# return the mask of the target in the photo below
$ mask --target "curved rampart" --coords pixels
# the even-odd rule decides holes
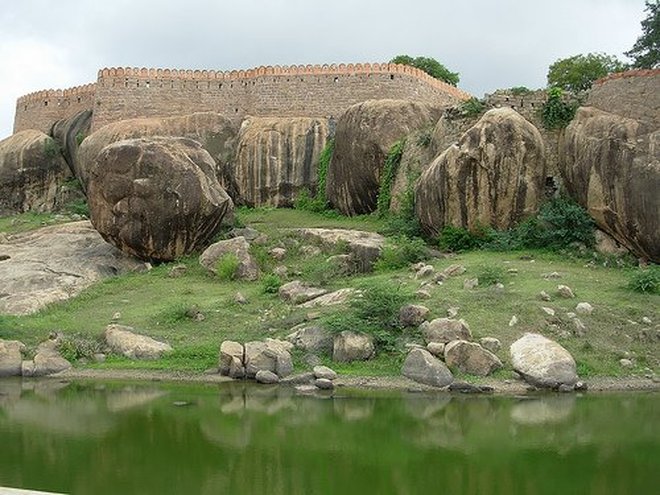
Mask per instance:
[[[471,98],[469,94],[410,66],[391,64],[339,64],[276,66],[263,66],[247,70],[222,71],[133,68],[105,68],[98,71],[97,83],[67,90],[50,90],[33,93],[18,99],[14,131],[36,127],[47,132],[55,121],[69,116],[84,108],[93,108],[92,131],[113,121],[138,117],[181,115],[199,111],[215,111],[239,121],[247,115],[262,116],[305,116],[316,117],[339,116],[349,105],[370,99],[395,98],[410,99],[438,105],[445,105]]]

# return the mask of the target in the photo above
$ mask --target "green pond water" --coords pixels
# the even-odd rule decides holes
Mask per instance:
[[[457,396],[398,392],[376,393],[337,391],[332,394],[303,395],[292,389],[237,383],[214,385],[178,385],[4,380],[0,380],[0,486],[42,490],[72,494],[353,494],[660,494],[660,394],[648,393],[593,395],[544,395],[523,398]]]

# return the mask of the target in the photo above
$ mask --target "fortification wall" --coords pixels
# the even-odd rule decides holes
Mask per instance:
[[[36,129],[49,134],[54,123],[59,120],[70,117],[83,110],[92,108],[94,104],[96,84],[93,83],[62,90],[45,90],[32,93],[21,97],[17,100],[14,124],[14,133],[27,129]]]
[[[469,94],[429,76],[420,70],[406,66],[390,64],[335,64],[319,66],[261,67],[245,71],[218,72],[214,71],[181,71],[165,69],[112,68],[99,71],[92,130],[114,121],[138,117],[183,115],[199,111],[215,111],[240,122],[246,115],[261,116],[274,116],[337,117],[351,105],[368,99],[395,98],[409,99],[442,105],[469,98]]]

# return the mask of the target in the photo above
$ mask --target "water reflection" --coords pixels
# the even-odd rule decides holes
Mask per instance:
[[[448,493],[545,493],[543,486],[575,493],[618,493],[607,489],[620,485],[643,494],[658,481],[655,466],[659,453],[658,395],[606,396],[545,395],[526,399],[397,393],[377,395],[344,391],[316,395],[298,394],[294,388],[258,386],[241,382],[210,386],[86,384],[47,381],[0,380],[0,485],[37,487],[70,493],[136,493],[135,486],[148,486],[143,493],[214,493],[232,491],[236,493],[406,493],[437,492],[439,479]],[[175,403],[191,404],[176,408]]]

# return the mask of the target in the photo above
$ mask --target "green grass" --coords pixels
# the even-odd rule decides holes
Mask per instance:
[[[27,212],[8,216],[0,217],[0,232],[10,235],[18,234],[31,231],[46,226],[70,221],[70,217],[51,213]]]
[[[372,282],[390,285],[414,293],[420,285],[408,268],[344,277],[337,274],[323,276],[325,260],[330,253],[304,255],[303,244],[286,230],[293,227],[335,227],[377,231],[383,224],[376,216],[345,218],[286,209],[239,210],[242,222],[268,235],[267,245],[259,246],[263,272],[262,280],[251,282],[224,280],[207,274],[194,257],[178,260],[189,268],[181,278],[167,277],[171,264],[157,266],[147,273],[136,273],[106,280],[93,286],[74,299],[49,306],[37,314],[22,317],[0,316],[0,338],[18,339],[33,347],[55,330],[76,338],[96,341],[117,311],[121,313],[120,323],[131,326],[137,331],[169,342],[175,349],[175,353],[156,361],[138,362],[112,356],[104,363],[89,365],[101,368],[127,368],[202,371],[216,365],[219,344],[224,340],[246,341],[287,335],[296,324],[317,319],[332,311],[346,311],[342,308],[304,309],[292,307],[280,301],[276,294],[264,293],[264,279],[277,263],[268,259],[268,250],[276,245],[288,250],[283,262],[292,274],[281,282],[301,277],[312,282],[321,280],[329,290]],[[502,340],[500,356],[505,366],[501,376],[511,376],[508,346],[525,332],[540,332],[564,345],[574,355],[582,376],[620,376],[645,373],[645,366],[657,370],[660,354],[654,326],[641,324],[642,317],[649,317],[656,325],[659,320],[660,295],[634,292],[627,287],[632,270],[586,265],[584,259],[572,259],[541,251],[530,250],[516,253],[475,251],[429,262],[439,271],[455,263],[466,265],[466,273],[430,287],[431,299],[415,301],[431,309],[431,318],[444,317],[449,307],[460,307],[458,317],[465,319],[470,326],[475,340],[489,335]],[[331,363],[328,356],[323,359],[340,373],[351,375],[398,375],[404,355],[402,345],[397,353],[381,354],[371,361],[347,364]],[[477,277],[483,266],[503,276],[504,289],[481,285],[472,291],[463,289],[463,279]],[[579,316],[588,330],[582,338],[572,335],[573,323],[567,315],[580,301],[587,301],[595,307],[593,314]],[[20,225],[6,218],[0,219],[0,231],[10,232],[39,226],[42,216],[20,215]],[[577,295],[576,299],[561,299],[555,291],[558,284],[569,285]],[[625,352],[633,354],[636,365],[631,369],[620,368],[618,361]],[[400,341],[419,341],[419,331],[403,330]],[[234,296],[239,290],[250,303],[242,306],[234,302]],[[537,296],[542,289],[552,295],[552,302],[541,302]],[[551,318],[541,311],[542,305],[556,309],[556,316]],[[557,271],[562,278],[546,280],[541,274]],[[520,322],[514,328],[507,325],[514,314]],[[201,322],[191,316],[196,310],[205,315]],[[299,362],[298,370],[304,369],[303,359]]]

